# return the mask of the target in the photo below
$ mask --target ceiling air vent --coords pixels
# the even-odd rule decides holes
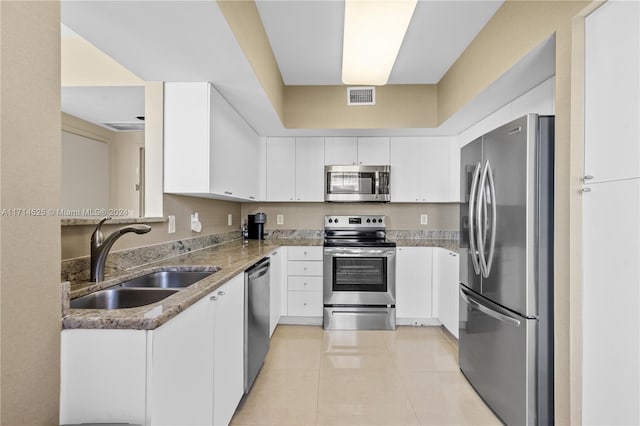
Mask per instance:
[[[371,86],[367,87],[347,87],[347,97],[348,105],[375,105],[375,87]]]
[[[105,126],[117,131],[144,131],[144,123],[101,123]]]

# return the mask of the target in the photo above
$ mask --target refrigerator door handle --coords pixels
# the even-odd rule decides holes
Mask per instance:
[[[496,230],[497,218],[497,206],[495,186],[492,171],[488,161],[487,160],[488,179],[490,192],[492,212],[491,237],[490,241],[490,245],[487,264],[486,265],[486,274],[485,278],[487,278],[491,270],[493,260],[495,251]]]
[[[467,294],[467,292],[461,288],[460,288],[459,292],[462,299],[470,306],[499,321],[509,324],[515,327],[520,327],[521,323],[520,320],[496,311],[484,305]]]
[[[476,208],[476,217],[477,231],[476,229],[480,269],[484,278],[488,278],[489,274],[487,268],[487,264],[484,247],[486,239],[486,223],[484,228],[482,225],[485,220],[486,222],[486,217],[483,218],[483,211],[485,217],[487,208],[486,206],[485,191],[489,166],[489,161],[487,160],[484,168],[478,189],[478,198]]]
[[[475,206],[478,181],[480,176],[481,163],[479,161],[474,171],[472,183],[470,191],[469,209],[468,213],[469,221],[469,233],[470,253],[475,274],[480,274],[480,267],[478,257],[478,253],[475,240],[474,219]]]

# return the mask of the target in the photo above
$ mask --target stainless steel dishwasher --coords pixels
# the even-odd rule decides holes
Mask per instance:
[[[269,348],[270,332],[269,326],[270,316],[270,293],[269,289],[270,283],[269,278],[270,262],[269,258],[263,258],[245,271],[245,319],[244,338],[245,342],[244,349],[244,389],[245,395],[249,392],[261,368]]]

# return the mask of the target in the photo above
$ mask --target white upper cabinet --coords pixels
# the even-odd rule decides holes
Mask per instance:
[[[267,185],[266,197],[267,201],[324,201],[323,179],[324,161],[324,137],[269,137],[267,141]]]
[[[253,129],[222,96],[210,83],[204,82],[194,83],[165,83],[164,148],[164,192],[212,198],[247,200],[255,200],[259,197],[260,139]]]
[[[457,200],[457,191],[452,186],[452,163],[451,156],[453,152],[451,138],[447,137],[400,137],[391,139],[391,202],[449,202]]]
[[[390,164],[390,138],[386,137],[325,137],[325,165],[386,165]]]
[[[353,165],[357,164],[358,158],[358,137],[325,137],[325,165]]]
[[[594,183],[640,176],[640,86],[640,15],[638,2],[613,1],[606,3],[586,18],[585,29],[585,175],[593,177],[585,179],[585,183]]]
[[[294,201],[295,197],[296,155],[296,149],[295,138],[291,137],[269,137],[267,141],[266,153],[267,157],[267,188],[266,193],[267,201]]]
[[[295,146],[295,200],[308,202],[319,201],[324,201],[324,137],[296,137]]]
[[[390,137],[358,137],[357,147],[358,145],[358,165],[390,165]]]

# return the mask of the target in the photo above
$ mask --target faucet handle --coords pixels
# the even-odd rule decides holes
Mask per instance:
[[[111,220],[111,217],[106,216],[100,220],[92,234],[91,239],[93,241],[94,241],[99,244],[102,243],[103,237],[103,235],[101,231],[101,227],[106,220]]]

